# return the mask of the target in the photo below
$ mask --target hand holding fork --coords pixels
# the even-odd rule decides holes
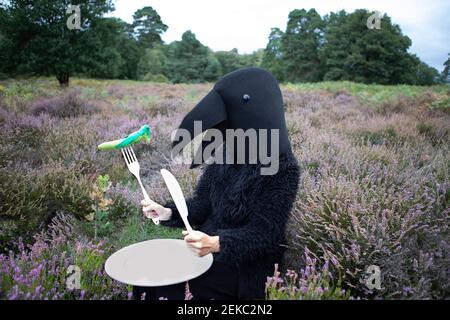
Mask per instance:
[[[128,148],[121,149],[124,158],[126,163],[129,170],[136,178],[141,188],[146,203],[154,208],[164,208],[158,204],[150,199],[141,181],[140,174],[140,166],[135,154],[132,148],[128,146]],[[152,220],[157,226],[160,222],[160,219],[157,217],[153,217]]]

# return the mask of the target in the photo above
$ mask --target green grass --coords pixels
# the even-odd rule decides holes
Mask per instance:
[[[161,225],[155,225],[151,219],[144,218],[141,212],[136,212],[126,219],[125,223],[118,233],[110,238],[116,248],[121,248],[134,243],[154,239],[182,239],[182,229],[172,228],[165,227]]]
[[[346,92],[366,102],[379,102],[384,101],[398,95],[410,97],[416,97],[427,92],[432,92],[443,98],[434,104],[441,107],[443,103],[446,107],[450,107],[450,102],[448,97],[450,90],[450,85],[419,86],[407,85],[386,85],[355,83],[348,81],[328,81],[316,83],[299,83],[295,84],[289,83],[283,84],[282,87],[287,88],[305,90],[325,90],[334,93]],[[40,78],[18,79],[12,79],[0,81],[0,94],[2,94],[7,98],[13,96],[20,96],[29,100],[38,95],[53,95],[58,93],[59,89],[58,82],[52,77],[38,77]],[[129,86],[133,87],[147,84],[149,82],[129,80],[107,80],[87,79],[72,77],[70,84],[73,87],[81,87],[86,95],[92,98],[91,94],[104,99],[108,94],[104,89],[109,85],[117,83],[123,86]],[[201,98],[199,90],[196,87],[190,88],[185,98],[187,102],[193,102]],[[147,99],[145,96],[141,99]]]
[[[346,81],[336,81],[334,82],[306,83],[293,84],[289,83],[285,85],[288,88],[304,90],[325,90],[334,93],[345,92],[354,96],[365,102],[371,103],[385,101],[393,97],[398,95],[410,97],[416,97],[428,92],[432,92],[443,98],[449,94],[450,86],[448,85],[423,86],[401,85],[387,85],[367,84],[357,83]]]

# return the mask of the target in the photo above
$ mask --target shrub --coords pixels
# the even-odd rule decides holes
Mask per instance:
[[[118,283],[105,274],[104,263],[107,257],[112,253],[110,248],[102,242],[95,243],[78,239],[77,231],[73,229],[73,221],[61,215],[55,218],[49,231],[38,235],[33,245],[26,246],[20,241],[17,246],[18,253],[11,251],[7,254],[0,254],[0,298],[13,300],[24,299],[36,300],[87,299],[131,299],[131,287]],[[80,275],[80,289],[67,287],[69,265],[79,267]]]
[[[396,297],[406,287],[413,288],[417,297],[435,294],[439,296],[448,285],[439,271],[449,256],[449,244],[443,245],[448,234],[448,217],[445,208],[446,194],[444,189],[436,189],[423,186],[411,181],[407,185],[400,186],[388,178],[391,173],[385,172],[385,176],[375,177],[370,175],[359,183],[343,177],[339,178],[328,177],[311,190],[306,184],[296,205],[289,227],[289,235],[291,250],[296,250],[288,260],[287,264],[291,266],[295,263],[301,250],[306,246],[310,249],[313,255],[323,261],[333,261],[331,269],[342,281],[343,288],[350,288],[359,296],[373,296]],[[369,265],[379,265],[384,275],[383,291],[375,292],[367,289],[360,281],[366,269]],[[412,261],[417,261],[417,270],[422,269],[428,272],[409,272]],[[429,260],[425,261],[425,251]]]
[[[48,98],[41,98],[37,100],[32,102],[29,108],[31,114],[38,115],[42,113],[46,113],[52,116],[62,118],[77,117],[77,116],[93,114],[99,111],[99,108],[95,105],[89,103],[86,99],[81,98],[79,90],[71,90],[59,96]]]
[[[317,266],[317,258],[311,258],[308,250],[306,248],[305,255],[306,266],[300,270],[300,274],[292,270],[287,270],[284,277],[280,277],[281,273],[278,270],[278,266],[276,263],[273,277],[268,277],[266,284],[266,298],[270,300],[345,300],[350,298],[350,293],[344,290],[339,287],[339,281],[334,279],[329,270],[329,260],[325,261],[322,267]]]
[[[448,93],[447,92],[447,96],[432,102],[431,107],[434,109],[440,110],[448,114],[450,113],[450,94]]]
[[[21,234],[28,241],[36,231],[41,222],[46,219],[42,213],[46,211],[45,205],[43,200],[44,196],[38,188],[32,183],[32,179],[29,174],[19,174],[3,168],[0,171],[0,246],[3,252],[6,248],[8,243]]]
[[[395,144],[398,140],[398,136],[396,132],[395,128],[389,126],[387,127],[376,131],[370,130],[361,130],[355,138],[357,142],[366,145],[390,145]]]
[[[289,132],[293,149],[302,170],[299,192],[288,225],[287,240],[289,249],[283,265],[293,270],[281,278],[285,281],[269,293],[273,299],[344,298],[341,288],[350,296],[362,298],[446,298],[449,292],[448,267],[450,263],[449,232],[449,144],[448,94],[445,87],[378,86],[338,82],[282,86]],[[0,251],[14,248],[14,240],[21,236],[24,243],[32,243],[34,232],[54,230],[51,218],[60,211],[74,216],[77,230],[63,233],[77,235],[69,237],[70,249],[50,241],[59,237],[59,231],[43,240],[49,247],[45,254],[50,264],[44,267],[53,270],[52,257],[61,257],[63,250],[72,265],[76,260],[88,270],[99,272],[100,262],[109,249],[95,240],[95,224],[85,219],[101,204],[101,199],[92,199],[96,176],[108,173],[112,187],[100,198],[113,200],[98,218],[107,226],[96,237],[119,248],[135,242],[155,238],[180,238],[180,231],[153,225],[151,220],[143,218],[138,205],[143,196],[134,179],[126,169],[120,152],[97,152],[97,143],[116,139],[148,122],[154,134],[151,145],[139,144],[133,147],[140,161],[142,178],[151,198],[161,203],[170,197],[158,172],[161,167],[167,167],[177,176],[187,197],[193,191],[199,172],[170,162],[170,133],[199,99],[210,90],[210,84],[172,85],[154,83],[86,80],[73,79],[79,89],[62,93],[52,78],[4,82],[0,100]],[[101,275],[83,285],[84,291],[68,292],[62,283],[53,292],[62,291],[55,298],[127,298],[127,292]],[[381,268],[382,290],[370,290],[361,280],[368,266],[374,264]],[[34,293],[19,284],[5,280],[8,284],[0,290],[3,297],[32,297]],[[25,260],[22,274],[26,278],[32,269],[32,260]],[[72,99],[78,107],[68,109],[65,99]],[[293,277],[304,280],[292,286],[287,283]],[[21,264],[21,249],[13,260]],[[35,278],[45,283],[51,275]],[[30,108],[37,96],[35,113]],[[107,294],[106,290],[122,292],[116,295]],[[303,277],[305,273],[317,275],[313,278]],[[327,273],[321,270],[328,260]],[[73,249],[78,240],[80,251]],[[54,298],[54,292],[42,296]],[[285,295],[294,290],[298,295]]]
[[[0,123],[4,121],[7,111],[7,107],[3,97],[0,91]]]
[[[101,175],[97,177],[93,190],[90,192],[90,197],[93,202],[92,209],[94,210],[90,215],[86,216],[87,220],[94,222],[94,240],[97,240],[97,236],[103,236],[109,233],[112,226],[111,222],[109,218],[110,208],[114,201],[110,199],[105,196],[106,191],[111,187],[111,183],[108,175]]]
[[[154,117],[159,115],[164,116],[168,116],[172,113],[178,111],[182,105],[182,103],[181,99],[177,99],[173,98],[175,99],[169,99],[161,101],[159,101],[147,105],[142,108],[146,115],[150,117]]]
[[[142,78],[143,81],[153,82],[160,83],[169,83],[169,79],[165,76],[161,74],[153,74],[149,73],[145,75]]]
[[[4,131],[0,134],[0,138],[4,139],[8,139],[9,143],[6,145],[0,148],[0,163],[6,164],[11,163],[17,165],[20,163],[26,163],[30,166],[36,167],[42,164],[43,159],[43,155],[41,151],[41,144],[44,140],[46,133],[45,125],[39,124],[40,120],[38,119],[30,119],[30,123],[27,119],[22,118],[15,123],[10,121],[15,121],[10,118],[6,121],[4,126],[1,126]],[[31,121],[35,121],[36,125],[31,123]]]
[[[2,227],[0,231],[0,241],[4,244],[20,235],[27,242],[37,230],[48,224],[53,216],[59,211],[69,212],[80,218],[87,214],[91,211],[91,200],[88,196],[92,186],[89,178],[81,174],[81,169],[74,164],[68,168],[59,163],[51,163],[37,170],[31,170],[27,172],[14,172],[8,168],[0,169],[0,215],[2,222]]]
[[[418,122],[416,126],[418,133],[424,136],[434,145],[441,143],[446,143],[447,140],[450,133],[450,128],[440,121],[440,119],[436,119],[430,118],[432,119],[423,119]]]
[[[389,98],[380,102],[376,103],[373,109],[377,113],[383,115],[390,115],[394,113],[419,114],[426,112],[430,105],[435,101],[436,97],[432,92],[425,92],[415,96],[408,96],[404,94],[400,94],[392,96]]]

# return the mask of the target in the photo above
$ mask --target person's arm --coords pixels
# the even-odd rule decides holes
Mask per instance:
[[[220,249],[218,258],[230,261],[243,262],[257,259],[269,254],[275,254],[280,250],[279,246],[284,238],[285,226],[291,209],[295,201],[298,185],[298,181],[299,177],[298,168],[295,166],[290,169],[270,177],[269,176],[262,178],[260,189],[261,189],[248,207],[249,213],[249,220],[241,227],[229,229],[219,229],[216,234],[219,238]]]
[[[207,167],[200,178],[192,197],[186,200],[187,205],[188,209],[188,219],[192,226],[197,226],[202,224],[211,213],[211,208],[209,195],[210,191],[211,177],[212,173],[209,167]],[[170,220],[164,221],[160,221],[162,225],[173,227],[184,227],[184,224],[173,201],[170,201],[163,206],[171,209],[172,213]]]

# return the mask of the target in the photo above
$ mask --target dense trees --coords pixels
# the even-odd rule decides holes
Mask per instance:
[[[90,77],[101,78],[117,78],[121,76],[122,66],[126,61],[120,53],[119,49],[122,44],[122,40],[123,31],[126,26],[121,20],[113,18],[103,18],[95,21],[85,33],[83,37],[83,47],[84,53],[79,58],[78,68],[77,72],[82,73]]]
[[[162,47],[159,46],[151,49],[146,49],[145,52],[140,59],[137,67],[138,73],[138,79],[143,80],[151,80],[159,78],[160,79],[164,79],[160,76],[165,73],[166,64],[167,62],[167,58],[163,51]]]
[[[448,58],[444,64],[444,69],[441,76],[443,81],[449,83],[450,83],[450,52],[448,55]]]
[[[417,85],[431,85],[441,80],[439,73],[436,69],[429,66],[418,58],[418,57],[414,55],[412,56],[413,62],[411,68],[411,73],[409,74],[410,80],[405,82]]]
[[[283,55],[282,46],[282,38],[284,33],[278,28],[272,28],[269,36],[269,40],[267,45],[264,51],[263,58],[261,66],[269,70],[281,81],[283,81],[285,77],[284,76]]]
[[[193,82],[212,81],[217,79],[220,73],[220,64],[209,49],[200,42],[191,31],[186,31],[182,36],[181,41],[175,41],[170,44],[166,50],[168,59],[167,62],[166,72],[169,79],[175,83],[186,82]]]
[[[158,13],[151,7],[145,7],[138,10],[134,13],[133,18],[134,19],[133,26],[136,38],[140,46],[144,48],[152,48],[153,46],[162,44],[161,36],[169,27],[163,23]]]
[[[88,0],[72,1],[80,7],[80,29],[69,29],[66,24],[72,13],[67,11],[69,1],[61,0],[48,1],[44,0],[29,1],[23,0],[12,0],[0,6],[0,47],[1,51],[0,56],[5,63],[0,67],[0,72],[12,75],[18,74],[33,75],[55,75],[62,86],[68,86],[70,74],[82,74],[90,77],[135,79],[139,77],[138,66],[147,49],[162,44],[161,35],[167,28],[153,8],[145,7],[137,11],[134,15],[134,22],[130,25],[119,19],[113,18],[105,18],[104,15],[114,9],[111,0],[100,0],[92,1]]]
[[[7,37],[7,42],[2,44],[8,55],[2,68],[2,72],[13,73],[55,75],[62,86],[68,85],[70,75],[79,71],[84,62],[89,61],[97,54],[106,55],[112,59],[115,54],[106,48],[89,46],[88,42],[92,43],[94,34],[86,35],[103,15],[113,9],[112,2],[108,0],[99,0],[95,1],[83,0],[77,1],[80,9],[80,29],[70,30],[67,26],[67,21],[71,13],[67,14],[68,2],[64,0],[55,0],[51,1],[41,0],[28,1],[24,0],[12,0],[2,4],[0,19],[0,26],[1,34]],[[86,50],[88,45],[94,52]]]
[[[272,29],[265,52],[262,65],[267,68],[283,80],[293,82],[312,82],[326,80],[346,80],[369,83],[392,84],[402,83],[424,85],[436,83],[440,78],[437,70],[428,66],[417,57],[407,52],[412,42],[407,36],[403,35],[399,26],[392,23],[391,19],[386,15],[380,17],[380,29],[368,29],[367,20],[372,13],[365,10],[357,10],[351,14],[344,11],[329,14],[322,19],[313,8],[308,11],[302,10],[293,10],[290,14],[285,33],[278,29]]]
[[[240,54],[236,48],[229,51],[220,51],[213,53],[220,64],[222,74],[226,74],[230,72],[239,68],[253,66],[259,66],[261,63],[263,52],[262,50],[258,50],[251,54]]]
[[[365,10],[357,10],[352,13],[342,11],[321,17],[314,9],[308,11],[301,9],[290,11],[285,31],[275,27],[271,31],[266,48],[258,50],[251,54],[240,54],[237,50],[213,52],[199,41],[191,31],[186,31],[180,40],[167,44],[161,40],[168,27],[156,11],[148,6],[135,11],[131,24],[105,15],[114,9],[111,0],[86,0],[70,1],[80,7],[80,28],[68,28],[67,21],[74,18],[73,12],[68,11],[69,0],[12,0],[0,2],[0,77],[23,75],[55,75],[62,86],[68,86],[70,75],[77,75],[100,78],[136,79],[153,81],[190,82],[215,81],[222,75],[245,66],[261,66],[271,71],[280,81],[299,82],[313,82],[325,80],[346,80],[370,83],[393,84],[402,83],[426,85],[442,81],[450,81],[450,61],[445,62],[445,70],[440,74],[417,57],[407,52],[412,42],[387,15],[381,17],[380,29],[368,29],[366,22],[371,13]]]
[[[281,39],[281,46],[283,54],[282,62],[284,67],[285,73],[284,79],[291,82],[311,82],[320,81],[322,77],[321,64],[319,57],[319,51],[321,47],[323,36],[324,23],[320,15],[313,9],[307,11],[303,9],[301,10],[294,10],[290,12],[286,30]]]
[[[408,69],[413,68],[413,60],[407,51],[411,44],[410,39],[402,34],[400,28],[392,23],[389,17],[385,15],[381,18],[381,29],[367,29],[366,22],[371,13],[364,10],[358,10],[353,13],[349,14],[342,11],[336,14],[332,13],[327,17],[327,30],[324,36],[324,45],[321,53],[325,71],[324,80],[347,80],[373,83],[390,84],[411,82],[408,76]]]

